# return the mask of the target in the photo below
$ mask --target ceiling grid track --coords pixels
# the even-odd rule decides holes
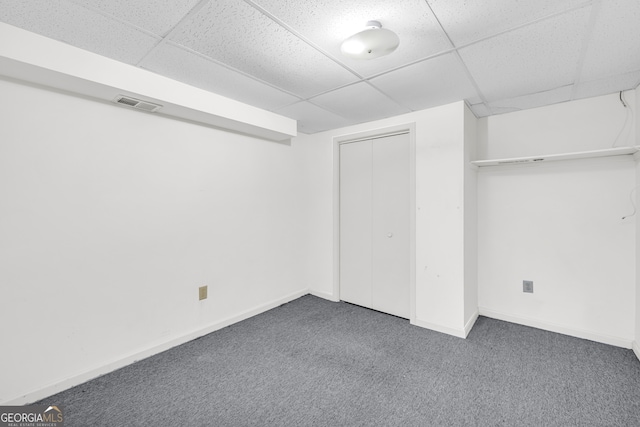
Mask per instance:
[[[293,28],[265,9],[253,1],[251,0],[243,0],[249,5],[257,10],[265,16],[272,20],[279,25],[304,42],[338,65],[354,75],[359,79],[362,80],[365,78],[361,74],[349,67],[324,50],[320,47]]]
[[[564,10],[547,15],[507,29],[496,33],[493,33],[487,36],[479,38],[467,43],[462,44],[454,48],[457,50],[462,49],[485,41],[523,28],[534,25],[547,20],[578,10],[591,5],[593,3],[589,1],[573,7]],[[598,1],[600,0],[593,0]]]
[[[140,59],[136,64],[136,66],[141,67],[144,62],[149,56],[155,52],[164,45],[168,41],[167,39],[173,34],[189,19],[193,16],[197,14],[210,0],[201,0],[187,13],[168,31],[162,36],[161,40]]]
[[[440,20],[433,10],[431,6],[427,0],[425,2],[430,11],[435,18],[441,30],[445,35],[451,46],[453,47],[452,52],[454,52],[457,59],[461,65],[467,77],[474,88],[478,96],[482,101],[487,109],[491,112],[491,110],[489,106],[486,98],[467,66],[464,62],[458,51],[458,49],[446,30],[445,29]]]
[[[369,79],[367,79],[363,82],[365,83],[372,88],[377,91],[399,107],[409,112],[413,111],[413,110],[401,104],[385,92],[377,87],[372,83],[371,83]]]
[[[398,71],[411,66],[445,55],[453,52],[457,49],[451,48],[434,54],[427,57],[421,58],[404,64],[400,66],[379,72],[371,75],[366,78],[367,81],[393,72]]]
[[[285,89],[279,87],[269,82],[260,79],[254,76],[236,68],[225,63],[221,62],[202,53],[180,44],[170,40],[166,40],[165,44],[181,49],[189,53],[197,56],[205,60],[244,76],[255,81],[287,94],[300,100],[305,99],[292,92]]]
[[[100,15],[110,20],[112,20],[128,27],[134,29],[152,37],[161,40],[162,38],[161,36],[141,27],[137,26],[130,22],[117,17],[105,12],[101,10],[86,4],[78,0],[67,0],[78,6]]]
[[[581,82],[581,78],[584,64],[590,41],[592,37],[596,21],[602,6],[601,0],[594,0],[592,4],[592,8],[588,23],[588,27],[583,40],[582,43],[580,55],[577,62],[574,80],[570,98],[572,101],[576,97],[578,86]]]

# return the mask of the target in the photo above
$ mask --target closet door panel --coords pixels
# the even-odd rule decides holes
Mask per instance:
[[[372,303],[374,309],[406,318],[410,316],[409,262],[410,256],[410,212],[410,175],[409,134],[402,134],[374,140],[372,154]]]
[[[372,304],[372,290],[371,286],[372,274],[371,258],[372,236],[371,232],[372,226],[372,147],[371,140],[340,145],[340,267],[340,299],[349,302],[371,308]]]

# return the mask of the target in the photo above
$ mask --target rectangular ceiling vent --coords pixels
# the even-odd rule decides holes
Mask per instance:
[[[156,104],[149,102],[122,95],[118,95],[114,100],[114,102],[123,105],[149,112],[154,112],[161,108],[163,105]]]

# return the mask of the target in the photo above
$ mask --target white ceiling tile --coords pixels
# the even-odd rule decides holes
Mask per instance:
[[[489,116],[492,114],[490,109],[485,105],[485,104],[481,103],[479,104],[475,104],[470,106],[471,111],[472,111],[477,118],[479,118]]]
[[[20,0],[1,0],[0,5],[0,21],[13,25],[38,34],[117,60],[134,65],[157,43],[159,39],[129,26],[108,18],[101,14],[64,0],[32,0],[27,2]]]
[[[546,105],[550,105],[571,100],[573,85],[566,86],[550,90],[507,99],[500,100],[488,103],[488,107],[494,114],[498,114],[534,108]]]
[[[300,99],[244,75],[231,70],[210,60],[192,52],[187,51],[180,47],[165,43],[144,60],[142,67],[159,74],[248,104],[267,109],[273,109],[297,102]]]
[[[609,94],[625,90],[634,89],[640,82],[640,69],[638,71],[617,75],[602,79],[579,83],[576,90],[574,98],[577,99],[592,97]]]
[[[252,0],[270,13],[290,26],[325,51],[361,75],[368,76],[428,57],[452,47],[424,0],[381,0],[377,1],[365,0],[320,0],[306,3],[302,6],[299,0]],[[382,26],[397,33],[400,39],[400,44],[397,50],[390,55],[373,60],[358,60],[345,57],[340,53],[340,46],[343,40],[364,29],[364,24],[370,20],[378,20]]]
[[[108,14],[116,18],[130,23],[158,35],[164,36],[171,29],[197,4],[199,0],[173,0],[169,2],[165,0],[148,0],[142,1],[120,0],[71,0],[76,3]]]
[[[460,61],[454,53],[450,53],[415,64],[371,79],[372,84],[400,104],[412,110],[419,110],[460,100],[472,98],[477,99],[478,95],[467,75]]]
[[[460,46],[466,43],[478,40],[545,17],[555,13],[561,12],[590,2],[590,0],[541,0],[529,1],[495,0],[476,1],[460,0],[427,0],[445,30],[456,46]]]
[[[308,102],[304,101],[276,110],[275,112],[282,115],[298,120],[298,131],[307,134],[334,129],[352,124],[352,122],[346,119],[312,104]]]
[[[459,50],[461,56],[486,99],[493,101],[534,93],[568,85],[574,81],[579,57],[591,9],[589,6],[497,36]]]
[[[595,21],[582,69],[581,80],[594,80],[619,74],[640,70],[640,0],[608,0],[602,2]]]
[[[302,97],[308,97],[358,80],[354,75],[246,3],[234,0],[217,0],[207,4],[199,13],[188,19],[169,37],[174,41],[267,82]]]
[[[315,104],[350,120],[360,122],[375,120],[389,117],[409,112],[409,110],[400,106],[396,103],[365,82],[361,82],[350,86],[335,90],[311,99],[310,101]]]

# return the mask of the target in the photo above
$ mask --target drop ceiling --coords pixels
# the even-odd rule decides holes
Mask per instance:
[[[0,21],[191,85],[298,120],[298,131],[312,133],[464,100],[477,117],[481,117],[631,89],[640,84],[640,0],[627,0],[277,0],[0,0]],[[390,55],[366,62],[341,56],[340,42],[362,28],[367,20],[377,20],[398,34],[401,46]]]

